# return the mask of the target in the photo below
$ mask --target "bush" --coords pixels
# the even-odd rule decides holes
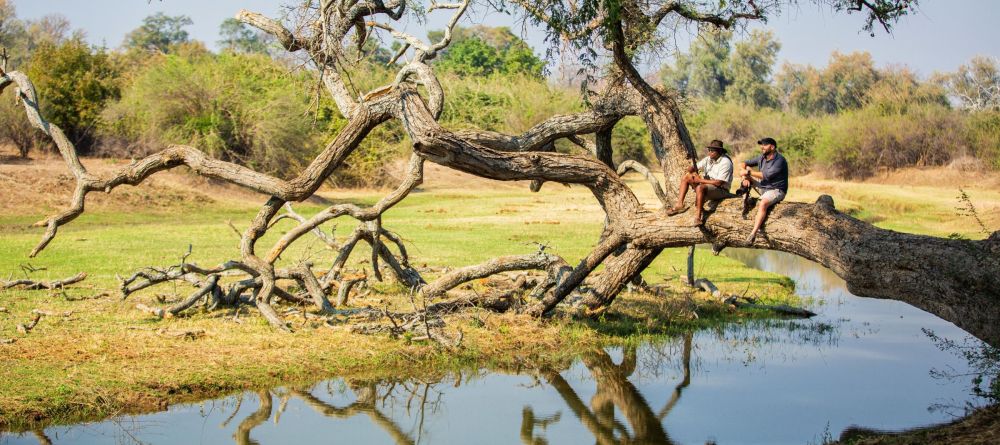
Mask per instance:
[[[911,166],[945,165],[952,160],[969,152],[963,136],[963,120],[961,114],[940,106],[914,106],[905,114],[884,115],[876,109],[868,108],[840,115],[827,126],[824,134],[817,144],[817,161],[837,176],[847,178],[862,178],[872,175],[882,168],[890,169]]]
[[[314,87],[316,80],[308,74],[290,74],[285,67],[265,56],[229,53],[214,55],[204,52],[191,51],[159,56],[136,74],[134,79],[124,90],[120,101],[110,106],[104,113],[107,124],[103,129],[106,136],[127,142],[129,156],[141,156],[161,149],[168,144],[190,144],[217,158],[240,163],[261,171],[279,175],[291,172],[312,159],[322,148],[326,133],[337,128],[338,120],[331,112],[321,117],[310,110],[311,98],[301,93]]]
[[[562,89],[550,85],[546,80],[527,75],[496,75],[484,77],[463,77],[452,74],[441,74],[440,78],[445,94],[445,101],[441,124],[453,129],[476,129],[518,133],[522,132],[553,115],[569,113],[582,109],[582,105],[576,96],[576,90]]]
[[[1000,170],[1000,111],[983,111],[971,113],[966,119],[965,134],[965,140],[971,151],[971,155],[981,160],[994,169]]]
[[[90,152],[94,144],[94,130],[100,124],[101,114],[107,102],[116,99],[119,94],[119,71],[110,58],[103,50],[94,50],[78,37],[59,44],[47,43],[40,44],[30,59],[26,73],[34,84],[38,93],[42,111],[48,120],[62,128],[81,153]]]
[[[651,142],[648,129],[642,119],[632,116],[621,120],[615,127],[612,133],[613,161],[618,164],[626,160],[635,160],[656,171],[657,166],[650,163],[656,158],[652,151]]]
[[[6,143],[17,147],[20,157],[27,157],[30,151],[38,149],[48,144],[43,133],[31,126],[27,118],[23,105],[15,101],[11,95],[4,95],[0,100],[0,137],[0,143]]]

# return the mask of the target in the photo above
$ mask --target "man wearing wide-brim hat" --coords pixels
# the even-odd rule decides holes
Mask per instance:
[[[699,161],[696,166],[690,167],[688,173],[680,181],[678,201],[675,206],[668,211],[668,215],[674,215],[684,211],[684,200],[689,187],[694,188],[696,195],[695,215],[691,222],[692,226],[702,225],[702,206],[707,201],[717,201],[734,196],[729,192],[732,182],[734,166],[722,141],[713,139],[706,147],[708,151],[708,155]]]

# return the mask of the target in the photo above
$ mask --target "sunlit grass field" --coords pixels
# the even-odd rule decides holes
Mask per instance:
[[[238,237],[229,223],[242,230],[265,199],[200,181],[188,196],[191,178],[183,173],[168,173],[170,179],[154,187],[122,188],[105,197],[96,193],[87,213],[63,228],[50,246],[35,259],[26,258],[42,232],[27,226],[58,206],[60,199],[38,193],[37,209],[30,199],[0,213],[0,278],[59,279],[86,271],[88,279],[61,292],[0,290],[0,339],[13,341],[0,347],[0,423],[21,427],[36,419],[65,420],[111,414],[119,410],[153,409],[164,403],[215,395],[221,392],[343,375],[391,376],[435,372],[469,366],[505,367],[565,361],[584,348],[638,339],[739,317],[703,293],[693,293],[678,281],[685,268],[686,249],[666,250],[643,275],[649,283],[668,283],[674,294],[669,298],[623,293],[603,322],[560,317],[540,323],[517,315],[464,315],[448,322],[466,335],[461,350],[445,350],[436,345],[330,329],[290,316],[295,334],[277,334],[252,311],[244,309],[237,324],[232,310],[200,311],[162,321],[135,309],[135,304],[161,305],[155,298],[174,300],[192,292],[188,284],[164,284],[121,300],[118,279],[143,267],[176,265],[191,246],[189,261],[208,267],[238,256]],[[498,255],[532,253],[542,245],[574,264],[596,244],[604,216],[586,188],[546,184],[540,193],[531,193],[526,184],[484,181],[429,167],[423,186],[385,215],[383,225],[405,239],[414,266],[441,268],[474,264]],[[958,210],[957,188],[848,183],[810,178],[795,178],[790,200],[812,201],[821,193],[833,194],[839,208],[886,228],[939,235],[985,236],[974,221]],[[791,302],[794,284],[785,277],[751,269],[734,260],[699,249],[695,263],[696,275],[711,279],[725,292],[752,295]],[[320,270],[328,266],[335,254],[317,239],[306,236],[285,253],[278,266],[310,261]],[[323,190],[324,202],[297,203],[295,210],[307,217],[332,202],[373,203],[387,192],[382,190]],[[998,228],[1000,192],[973,187],[968,193],[987,227]],[[400,287],[375,286],[371,295],[353,300],[351,305],[407,304]],[[17,333],[15,324],[29,322],[33,308],[72,314],[44,318],[30,334]],[[341,240],[355,228],[355,221],[345,218],[323,227]],[[205,336],[192,341],[162,336],[161,330],[205,330]],[[293,223],[285,220],[257,244],[264,251]],[[369,267],[369,252],[362,245],[348,264],[359,271]],[[647,184],[637,179],[630,183],[645,203],[655,206]],[[691,307],[697,307],[701,317],[694,319]]]
[[[178,263],[191,245],[189,261],[208,267],[238,256],[238,237],[229,223],[242,230],[264,200],[216,186],[197,186],[192,199],[177,199],[169,181],[159,186],[117,190],[109,196],[94,195],[94,204],[83,216],[62,228],[54,241],[35,259],[26,258],[42,232],[25,226],[59,205],[21,203],[16,214],[0,214],[0,273],[6,278],[59,279],[86,271],[88,279],[63,291],[0,290],[0,339],[14,340],[0,347],[0,422],[22,427],[36,418],[62,420],[158,407],[163,403],[215,395],[221,392],[343,375],[399,376],[468,367],[497,367],[562,361],[589,347],[637,339],[725,319],[726,308],[706,295],[694,295],[677,280],[684,273],[686,250],[666,251],[644,275],[652,283],[672,283],[678,298],[668,299],[625,293],[601,326],[598,322],[559,317],[540,323],[519,315],[464,315],[448,322],[465,333],[463,348],[451,352],[432,344],[353,334],[288,317],[297,332],[289,335],[275,333],[254,311],[244,308],[237,324],[232,310],[198,311],[162,321],[135,309],[135,304],[164,305],[155,299],[175,300],[193,291],[188,284],[163,284],[121,300],[118,279],[146,266],[164,267]],[[432,168],[420,189],[384,215],[383,225],[405,239],[414,266],[453,267],[474,264],[498,255],[532,253],[542,245],[574,264],[595,245],[604,216],[586,189],[547,183],[540,193],[531,193],[525,184],[487,183],[449,176],[440,181]],[[790,302],[793,284],[784,277],[748,268],[734,260],[700,251],[696,258],[696,272],[715,281],[724,291],[759,295]],[[310,235],[286,251],[278,266],[312,261],[319,270],[328,266],[336,254]],[[321,194],[330,202],[296,204],[295,211],[308,216],[332,202],[374,203],[386,191],[328,190]],[[351,305],[408,304],[402,288],[376,285],[370,295],[352,300]],[[71,315],[46,317],[28,334],[17,333],[15,324],[29,322],[33,308]],[[324,227],[341,241],[356,226],[353,220],[343,219]],[[205,336],[193,341],[164,337],[161,330],[205,330]],[[257,244],[264,251],[294,223],[285,220]],[[356,270],[370,269],[368,249],[358,248],[348,265]],[[155,204],[165,194],[175,197],[168,206]],[[692,307],[699,307],[701,318],[693,318]]]

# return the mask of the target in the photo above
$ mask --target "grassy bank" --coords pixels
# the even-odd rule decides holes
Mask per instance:
[[[160,321],[135,309],[135,304],[177,299],[191,291],[186,285],[162,285],[121,300],[116,275],[130,274],[141,267],[175,265],[191,245],[190,261],[209,266],[236,256],[238,238],[227,221],[242,229],[265,198],[174,172],[158,176],[150,184],[94,196],[85,215],[64,228],[44,253],[29,261],[26,256],[41,234],[24,226],[61,205],[71,186],[56,160],[0,167],[9,186],[0,220],[0,274],[21,277],[27,264],[39,270],[29,275],[36,279],[58,279],[83,271],[89,273],[87,280],[62,292],[12,290],[0,291],[0,338],[14,340],[0,347],[0,425],[18,429],[36,421],[64,421],[160,407],[168,403],[218,395],[229,391],[344,375],[388,378],[439,372],[466,367],[514,368],[567,362],[578,352],[594,346],[633,341],[753,314],[735,313],[703,294],[692,293],[678,282],[686,259],[684,249],[666,250],[644,275],[649,282],[671,284],[674,299],[624,293],[610,312],[597,322],[560,316],[542,323],[515,315],[468,313],[449,318],[449,327],[464,332],[463,348],[451,351],[428,343],[354,334],[290,317],[297,331],[290,335],[275,334],[262,319],[244,309],[236,323],[231,310],[198,313]],[[586,189],[547,184],[539,194],[528,193],[526,184],[488,182],[430,166],[421,189],[385,215],[384,226],[405,238],[416,267],[469,265],[497,255],[531,253],[540,242],[573,263],[594,247],[603,216]],[[981,237],[973,223],[955,212],[957,184],[912,187],[884,177],[881,183],[847,183],[807,177],[793,180],[792,200],[814,200],[819,193],[833,194],[839,206],[884,227],[927,233]],[[781,301],[793,301],[793,284],[786,278],[748,268],[729,258],[698,254],[696,274],[710,278],[725,292],[757,294]],[[317,265],[328,264],[334,254],[317,240],[305,239],[283,256],[284,265],[312,259]],[[398,287],[378,284],[367,296],[351,301],[352,306],[407,306],[409,302]],[[968,191],[986,223],[997,227],[1000,192],[974,187]],[[385,192],[376,190],[326,191],[320,194],[329,201],[372,203]],[[33,308],[71,315],[46,317],[27,335],[16,332],[15,324],[29,322]],[[165,335],[182,330],[203,330],[206,335],[191,341]],[[650,206],[654,200],[644,182],[631,184]],[[341,239],[354,228],[354,223],[343,219],[334,231]],[[351,267],[363,268],[368,254],[362,249],[352,258]],[[326,204],[306,203],[296,207],[303,215],[317,211]],[[93,169],[113,168],[113,162],[93,160]],[[266,236],[260,245],[267,246],[281,233]]]
[[[599,323],[562,316],[541,323],[521,316],[471,313],[449,318],[449,327],[464,333],[463,348],[450,351],[431,344],[356,334],[289,317],[297,331],[290,335],[277,334],[254,312],[244,309],[236,323],[232,309],[199,313],[160,321],[135,309],[135,304],[161,305],[191,292],[187,285],[164,284],[121,300],[116,275],[127,275],[142,267],[175,265],[191,245],[189,261],[209,266],[236,256],[238,239],[227,221],[241,228],[252,218],[263,198],[176,173],[165,174],[148,185],[94,198],[86,214],[67,226],[41,256],[29,260],[26,255],[38,240],[39,231],[24,227],[59,205],[71,184],[58,176],[59,162],[48,164],[0,165],[11,186],[0,222],[0,271],[4,278],[24,276],[27,265],[40,270],[29,274],[33,279],[56,279],[87,271],[88,279],[63,291],[0,290],[0,338],[15,341],[0,348],[0,425],[20,429],[35,421],[67,421],[128,411],[160,408],[166,404],[238,390],[341,375],[387,377],[438,373],[465,367],[513,368],[566,362],[581,350],[606,344],[628,342],[742,316],[704,296],[690,293],[677,280],[684,266],[684,251],[668,251],[644,274],[649,281],[673,283],[677,298],[665,299],[642,294],[625,295]],[[578,261],[597,241],[603,216],[586,189],[547,184],[540,194],[528,193],[526,184],[495,184],[431,168],[421,189],[385,215],[384,226],[405,238],[416,267],[469,265],[497,255],[531,253],[542,243],[571,262]],[[724,291],[754,293],[782,301],[792,300],[792,284],[787,278],[747,268],[734,260],[707,255],[697,255],[697,274],[711,277]],[[283,256],[283,265],[309,259],[320,265],[332,262],[333,253],[316,240],[305,239]],[[352,300],[351,306],[410,305],[398,286],[378,285],[365,297]],[[325,191],[322,196],[331,201],[375,202],[385,191]],[[33,309],[44,309],[61,315],[45,317],[28,335],[16,332],[16,324],[29,322]],[[171,338],[169,332],[203,329],[205,336],[192,340]],[[334,232],[342,240],[355,224],[344,219]],[[324,205],[309,202],[296,207],[303,215],[318,211]],[[368,255],[362,248],[351,260],[351,267],[362,268]],[[95,169],[114,167],[106,161],[92,161]],[[266,236],[260,245],[272,244],[281,233]]]

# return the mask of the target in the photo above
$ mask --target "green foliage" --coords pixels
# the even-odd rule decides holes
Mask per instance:
[[[442,124],[450,128],[459,129],[480,129],[516,133],[522,132],[541,121],[555,114],[571,112],[582,107],[573,91],[557,88],[540,79],[531,76],[519,75],[480,77],[466,77],[444,74],[441,79],[445,95],[445,102],[441,120]]]
[[[718,99],[723,97],[727,88],[732,81],[729,64],[729,56],[731,49],[732,32],[713,28],[706,28],[692,44],[688,54],[678,54],[674,67],[667,66],[661,72],[661,76],[665,84],[676,87],[681,93],[691,96],[710,99]]]
[[[14,100],[11,95],[0,96],[0,123],[0,143],[10,144],[17,148],[21,157],[27,157],[30,151],[35,150],[45,145],[46,141],[41,137],[42,133],[32,127],[26,116],[23,106]]]
[[[37,47],[32,56],[27,72],[38,91],[42,110],[48,120],[61,127],[82,152],[86,152],[92,148],[95,127],[99,124],[102,111],[108,101],[116,99],[119,94],[119,71],[107,53],[100,49],[95,50],[80,39],[75,38],[58,45],[46,42]]]
[[[192,25],[193,21],[188,16],[169,16],[161,12],[145,17],[142,25],[126,35],[124,46],[130,49],[155,50],[162,52],[168,52],[172,46],[189,41],[189,36],[184,27]]]
[[[495,27],[476,26],[471,28],[458,27],[453,31],[452,42],[435,63],[436,69],[466,76],[487,76],[495,74],[505,75],[510,74],[528,75],[541,78],[544,64],[533,52],[529,46],[506,27]],[[429,40],[438,41],[443,37],[443,31],[429,32]]]
[[[656,159],[652,154],[650,138],[648,130],[645,124],[640,118],[632,116],[621,120],[614,128],[612,133],[613,161],[617,164],[626,160],[634,160],[648,166],[651,159]]]
[[[816,161],[837,176],[849,178],[862,178],[872,175],[880,168],[895,168],[906,166],[943,165],[967,151],[963,143],[961,116],[944,107],[916,106],[906,114],[884,115],[877,109],[869,108],[843,113],[830,121],[817,145]]]
[[[22,20],[17,18],[15,6],[9,0],[0,0],[0,47],[7,48],[9,57],[8,68],[12,70],[21,69],[38,46],[44,43],[53,44],[58,44],[71,37],[80,39],[84,38],[81,31],[70,32],[70,25],[68,20],[60,15],[48,15],[36,20]]]
[[[329,113],[316,120],[310,110],[310,98],[300,92],[309,91],[315,84],[314,77],[304,74],[290,74],[285,67],[266,56],[229,53],[214,55],[209,53],[193,52],[189,54],[162,55],[139,73],[123,91],[121,100],[109,107],[105,114],[107,125],[104,129],[106,135],[141,143],[143,148],[128,154],[137,155],[159,149],[168,144],[191,144],[219,158],[238,162],[269,173],[287,173],[313,158],[321,148],[324,133],[335,128],[338,121]]]
[[[967,116],[964,134],[972,156],[985,162],[990,167],[1000,171],[1000,110],[973,113]]]
[[[911,71],[905,67],[900,69],[884,70],[878,72],[879,80],[868,89],[862,101],[865,107],[876,108],[878,113],[885,115],[906,114],[911,106],[933,106],[950,107],[946,92],[941,86],[931,82],[923,82]]]
[[[771,70],[775,62],[780,46],[771,31],[763,31],[755,30],[750,33],[749,39],[737,42],[730,57],[729,72],[731,76],[730,84],[724,93],[727,98],[741,103],[755,105],[761,107],[770,107],[776,105],[776,99],[774,90],[770,83]]]
[[[868,91],[879,79],[879,73],[875,70],[871,55],[866,52],[857,52],[845,55],[834,51],[827,66],[821,70],[808,66],[799,66],[785,63],[776,76],[776,82],[779,92],[779,101],[786,110],[794,110],[803,114],[834,113],[861,108]]]
[[[770,83],[771,71],[780,46],[771,32],[752,31],[748,39],[732,44],[733,33],[725,30],[705,29],[692,44],[688,53],[677,55],[675,65],[665,65],[661,70],[660,75],[666,85],[672,86],[687,96],[713,100],[725,98],[742,103],[760,106],[774,106],[775,94]]]
[[[252,29],[235,18],[227,18],[220,26],[219,34],[222,38],[218,43],[221,48],[225,50],[243,53],[255,53],[266,54],[271,46],[272,38],[267,34]]]
[[[967,114],[950,108],[942,90],[935,85],[917,82],[911,73],[905,70],[880,72],[880,78],[862,99],[860,108],[833,114],[802,114],[794,110],[782,111],[745,105],[731,101],[694,101],[685,116],[695,141],[706,141],[716,138],[722,139],[743,157],[756,153],[756,140],[764,136],[775,137],[783,154],[788,158],[794,175],[816,169],[833,176],[849,178],[864,178],[880,170],[918,165],[942,165],[971,154],[980,159],[996,159],[1000,113]]]

